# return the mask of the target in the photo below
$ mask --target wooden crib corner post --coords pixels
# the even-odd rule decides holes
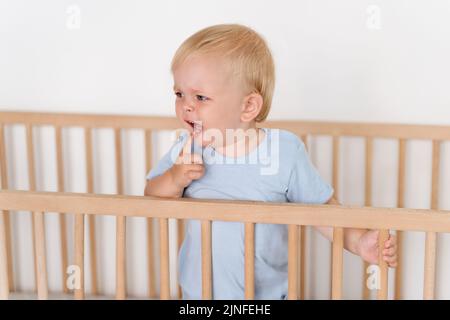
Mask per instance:
[[[5,218],[4,220],[5,215],[3,211],[0,211],[0,300],[7,300],[9,296],[9,290],[8,267],[8,263],[7,254],[6,241],[5,222]]]

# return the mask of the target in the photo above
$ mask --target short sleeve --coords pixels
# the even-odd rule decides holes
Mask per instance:
[[[300,141],[297,149],[295,153],[295,158],[288,184],[287,191],[287,201],[292,202],[310,204],[324,204],[333,196],[334,191],[330,184],[325,181],[320,175],[312,163],[305,149],[304,144]]]
[[[183,147],[186,140],[187,135],[181,135],[172,146],[168,152],[159,160],[155,167],[150,170],[146,177],[147,181],[161,175],[165,172],[172,167],[176,160]]]

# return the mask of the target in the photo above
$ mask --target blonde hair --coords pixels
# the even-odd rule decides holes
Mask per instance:
[[[260,35],[250,28],[239,24],[222,24],[208,27],[197,32],[184,41],[177,50],[173,58],[171,66],[172,72],[191,55],[198,54],[218,54],[229,61],[231,66],[232,74],[240,76],[248,87],[250,91],[260,94],[263,99],[263,104],[260,112],[255,119],[258,122],[264,121],[267,117],[270,110],[273,95],[275,79],[275,69],[272,55],[265,41]]]

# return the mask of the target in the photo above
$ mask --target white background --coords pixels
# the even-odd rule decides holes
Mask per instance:
[[[305,119],[310,120],[450,124],[450,1],[388,0],[215,1],[49,1],[0,0],[0,110],[13,110],[157,115],[174,115],[172,85],[169,67],[173,53],[184,39],[201,28],[218,23],[241,23],[252,27],[266,38],[274,54],[277,71],[276,91],[269,119]],[[430,190],[431,142],[415,141],[408,144],[406,207],[429,208]],[[362,205],[364,197],[364,141],[357,138],[342,141],[340,200],[346,204]],[[397,141],[381,140],[375,143],[373,199],[375,206],[396,206]],[[146,296],[145,225],[141,219],[130,219],[128,225],[128,288],[131,295]],[[27,213],[20,213],[13,219],[16,278],[17,286],[28,291],[34,288],[30,233],[31,224]],[[307,298],[327,298],[329,281],[329,243],[311,231]],[[100,130],[95,132],[95,192],[115,193],[112,131]],[[100,289],[110,296],[114,291],[114,219],[106,217],[97,219],[100,278]],[[407,233],[405,252],[406,259],[404,297],[420,299],[422,290],[424,233]],[[65,131],[66,190],[85,192],[83,136],[80,130],[73,129]],[[142,133],[132,131],[125,133],[126,194],[142,194],[145,174]],[[11,188],[28,189],[23,127],[12,127],[7,130],[9,177]],[[36,131],[38,183],[39,190],[55,190],[53,130],[45,128]],[[47,219],[47,243],[50,275],[50,288],[55,291],[61,287],[56,215],[48,214]],[[443,234],[438,240],[437,298],[450,298],[450,238]],[[360,298],[362,271],[358,257],[345,254],[345,298]],[[323,137],[309,141],[313,144],[311,157],[325,178],[331,180],[330,139]],[[450,158],[449,142],[443,143],[440,208],[450,209]],[[155,162],[169,146],[169,134],[160,134]]]

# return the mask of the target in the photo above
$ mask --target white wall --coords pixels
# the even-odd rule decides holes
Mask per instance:
[[[161,115],[173,115],[173,97],[169,63],[174,52],[183,39],[203,27],[218,23],[237,22],[253,27],[266,37],[274,53],[277,69],[277,85],[270,119],[293,119],[450,124],[450,94],[447,87],[450,82],[450,2],[444,0],[426,1],[372,0],[230,1],[75,1],[40,1],[0,0],[0,110],[17,110]],[[406,207],[425,208],[429,206],[431,143],[416,140],[408,145],[408,185],[406,197]],[[342,147],[340,200],[347,204],[363,204],[364,144],[358,138],[345,140]],[[396,206],[396,142],[380,140],[375,143],[374,206]],[[131,219],[128,228],[129,253],[129,291],[138,296],[145,296],[145,227],[142,220]],[[327,298],[329,244],[311,230],[310,239],[308,298]],[[25,212],[13,219],[18,287],[29,289],[34,287],[31,260],[30,220]],[[95,153],[96,192],[115,193],[112,131],[100,130],[93,134],[98,147]],[[64,132],[68,165],[66,169],[66,190],[81,192],[85,191],[83,138],[81,130],[71,129]],[[100,288],[108,294],[114,293],[114,220],[107,217],[97,220],[98,232],[99,265],[107,270],[100,276]],[[416,280],[405,282],[404,295],[410,298],[420,298],[422,286],[424,234],[408,233],[405,247],[406,277]],[[142,194],[144,169],[143,138],[140,132],[127,132],[125,136],[126,160],[126,193]],[[27,189],[27,179],[23,128],[13,127],[7,129],[11,187]],[[55,190],[52,129],[37,130],[38,184],[40,190]],[[443,234],[439,240],[437,297],[450,299],[450,276],[444,272],[450,268],[450,238]],[[358,258],[345,255],[345,297],[354,299],[360,296],[362,271]],[[330,143],[329,138],[314,138],[311,156],[326,179],[331,180]],[[450,210],[450,198],[445,196],[450,190],[450,145],[445,143],[442,150],[441,208]],[[47,244],[51,253],[49,271],[58,274],[57,221],[52,214],[47,219]],[[166,149],[170,140],[169,133],[162,133],[156,158]],[[50,282],[51,288],[60,288],[59,276]]]

